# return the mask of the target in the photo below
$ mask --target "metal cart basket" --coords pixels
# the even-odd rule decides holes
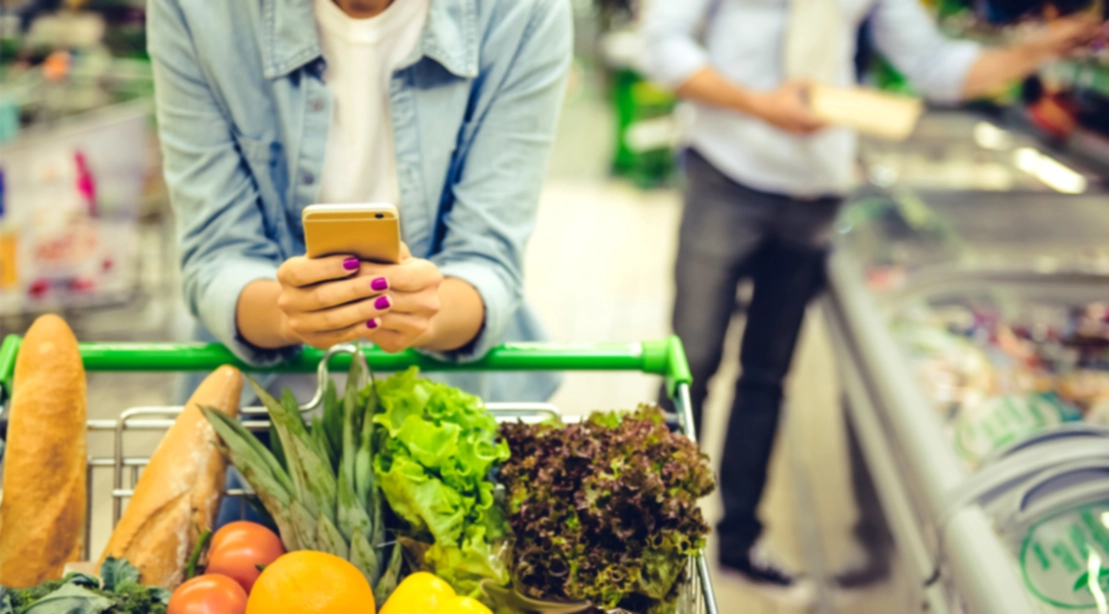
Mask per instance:
[[[425,372],[466,371],[634,371],[663,376],[677,412],[672,418],[685,435],[695,440],[689,394],[690,372],[681,342],[676,337],[639,343],[563,346],[546,344],[515,344],[498,347],[479,360],[463,364],[443,363],[413,351],[396,354],[348,345],[338,346],[326,352],[309,348],[288,361],[263,370],[245,364],[220,344],[132,343],[81,343],[80,348],[86,372],[207,372],[228,364],[247,372],[286,373],[318,373],[321,384],[316,397],[301,407],[310,408],[319,403],[329,371],[348,369],[354,356],[361,355],[373,371],[396,372],[415,365]],[[183,407],[136,407],[124,410],[116,420],[89,420],[88,431],[106,433],[113,439],[112,456],[90,455],[88,467],[89,509],[86,518],[86,533],[92,533],[94,473],[112,471],[112,527],[116,524],[148,458],[125,455],[124,434],[137,431],[165,432]],[[703,552],[690,559],[689,583],[683,589],[677,610],[683,614],[718,614],[706,558]],[[13,391],[14,366],[22,338],[10,334],[0,345],[0,404],[6,403]],[[489,410],[501,420],[562,416],[554,405],[531,403],[488,404]],[[249,407],[241,409],[247,429],[266,430],[269,425],[264,407]],[[89,539],[85,538],[86,560],[90,559]],[[230,496],[245,494],[239,490],[228,490]]]

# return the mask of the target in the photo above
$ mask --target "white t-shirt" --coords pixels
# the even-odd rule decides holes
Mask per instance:
[[[426,21],[430,0],[395,0],[382,14],[366,19],[353,19],[331,0],[315,0],[315,11],[326,68],[324,80],[331,94],[332,107],[327,147],[318,201],[329,204],[381,202],[399,205],[399,190],[390,109],[389,82],[395,69],[415,47]]]

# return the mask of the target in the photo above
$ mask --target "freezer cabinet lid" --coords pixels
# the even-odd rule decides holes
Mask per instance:
[[[1034,478],[1059,467],[1078,465],[1093,467],[1109,461],[1109,430],[1076,423],[1060,427],[1054,431],[1040,434],[1016,445],[1009,451],[996,456],[988,461],[962,485],[953,492],[947,516],[959,509],[974,504],[990,507],[1003,500],[1014,491]]]

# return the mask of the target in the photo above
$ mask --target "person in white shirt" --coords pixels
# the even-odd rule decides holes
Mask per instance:
[[[538,342],[546,336],[524,296],[522,267],[572,58],[572,10],[569,0],[269,0],[212,4],[202,0],[149,0],[147,30],[166,179],[178,231],[184,300],[197,321],[196,339],[221,342],[247,364],[269,368],[309,347],[323,348],[363,339],[388,352],[413,350],[452,362],[474,361],[504,342]],[[399,209],[406,254],[397,265],[362,262],[349,254],[307,259],[301,214],[311,203],[392,203]],[[555,374],[454,372],[434,375],[487,399],[544,400],[559,384]]]
[[[568,0],[148,0],[145,8],[164,174],[175,216],[184,302],[195,321],[194,339],[222,344],[251,367],[270,369],[297,356],[305,347],[326,348],[363,339],[388,352],[413,350],[443,361],[473,362],[504,343],[543,341],[545,331],[525,299],[523,265],[572,60],[572,8]],[[301,212],[314,203],[376,202],[394,203],[400,212],[402,238],[409,253],[398,265],[361,262],[354,254],[307,259]],[[560,385],[556,374],[455,371],[431,375],[490,401],[546,401]],[[315,390],[311,379],[289,374],[266,380],[271,389]],[[186,399],[199,380],[191,377],[181,383],[179,396]]]
[[[324,203],[398,203],[400,198],[389,102],[389,82],[395,70],[413,49],[426,23],[430,0],[410,0],[394,1],[383,11],[369,18],[358,18],[349,14],[332,0],[314,0],[322,55],[328,63],[323,78],[333,97],[330,128],[318,199]]]
[[[853,61],[859,24],[870,15],[875,45],[931,99],[946,103],[987,95],[1098,36],[1104,26],[1094,18],[1076,17],[1057,21],[1022,43],[986,51],[975,44],[944,39],[918,0],[650,0],[644,16],[645,67],[649,75],[693,103],[696,113],[685,158],[685,206],[680,233],[673,326],[684,342],[694,378],[691,402],[699,425],[708,382],[720,364],[726,327],[734,310],[738,282],[750,276],[754,286],[741,353],[742,374],[737,382],[721,465],[720,482],[725,514],[718,527],[720,564],[760,587],[793,602],[809,599],[812,585],[768,556],[758,541],[763,528],[757,516],[782,403],[782,388],[808,302],[821,289],[825,258],[837,209],[851,186],[857,137],[848,129],[824,126],[805,103],[809,82],[845,86],[854,82]],[[703,25],[704,47],[697,41]]]

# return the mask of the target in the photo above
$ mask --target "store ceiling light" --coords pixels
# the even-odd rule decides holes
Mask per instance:
[[[973,137],[976,143],[981,147],[985,149],[996,150],[1007,150],[1012,148],[1013,142],[1012,138],[1009,132],[999,128],[988,122],[983,121],[977,123],[973,130]]]
[[[1026,172],[1053,189],[1059,192],[1069,194],[1082,194],[1087,190],[1088,184],[1084,176],[1054,159],[1032,148],[1024,147],[1014,151],[1014,163],[1016,167]]]

